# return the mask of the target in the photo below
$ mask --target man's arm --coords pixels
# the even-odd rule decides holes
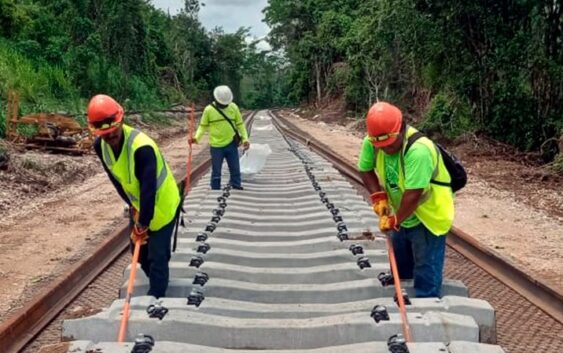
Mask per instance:
[[[204,109],[204,110],[201,117],[200,122],[194,137],[195,143],[199,143],[199,142],[201,138],[208,129],[209,127],[209,106]]]
[[[134,156],[135,160],[135,175],[140,183],[140,206],[138,222],[145,227],[149,226],[154,214],[157,186],[157,168],[156,155],[154,149],[150,146],[144,146],[137,149]]]
[[[365,187],[370,194],[383,191],[381,185],[375,172],[376,162],[376,152],[374,147],[371,143],[368,138],[364,138],[359,155],[358,160],[357,166],[361,177]]]
[[[241,137],[243,143],[247,141],[248,141],[248,134],[240,111],[238,107],[239,106],[235,106],[235,125]]]
[[[95,152],[99,158],[102,163],[102,165],[110,180],[114,186],[116,190],[122,199],[130,206],[132,206],[131,205],[130,201],[121,185],[109,170],[103,161],[101,147],[101,140],[99,137],[95,140],[94,144],[94,148]]]
[[[365,172],[360,171],[360,175],[365,187],[370,194],[377,192],[383,191],[378,179],[377,176],[373,170]]]

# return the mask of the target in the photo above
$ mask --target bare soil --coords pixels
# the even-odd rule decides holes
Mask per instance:
[[[100,244],[120,222],[124,222],[124,204],[109,181],[97,157],[93,154],[76,157],[35,152],[21,152],[10,149],[10,163],[7,170],[0,170],[0,254],[0,299],[4,304],[0,310],[0,320],[6,319],[7,314],[21,307],[39,291],[51,283]],[[160,143],[161,150],[177,177],[185,173],[188,153],[185,120],[175,120],[170,127],[151,128],[143,124],[142,129]],[[204,140],[201,145],[194,145],[194,155],[204,149],[207,144]]]
[[[456,194],[456,216],[454,224],[499,254],[523,269],[546,281],[549,285],[563,292],[563,177],[552,172],[541,166],[535,157],[521,153],[507,146],[483,137],[469,136],[453,144],[447,144],[448,148],[460,158],[468,170],[469,178],[468,185]],[[284,116],[316,138],[324,142],[353,164],[357,162],[361,142],[365,134],[363,119],[345,118],[335,121],[333,115],[328,114],[327,119],[323,119],[324,114],[303,109],[283,111]]]

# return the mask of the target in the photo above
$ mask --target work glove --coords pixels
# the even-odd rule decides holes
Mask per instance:
[[[250,145],[249,141],[244,141],[242,145],[243,145],[243,151],[245,151],[249,149]]]
[[[193,137],[188,137],[188,144],[196,144],[198,143],[196,139]]]
[[[148,227],[145,227],[139,224],[140,223],[135,223],[132,230],[130,237],[134,244],[135,243],[136,243],[139,239],[141,243],[141,245],[145,245],[147,243],[148,237]]]
[[[380,217],[379,227],[381,232],[387,232],[393,230],[398,231],[400,226],[401,225],[397,224],[397,219],[395,215],[389,216],[384,215]]]
[[[389,207],[388,202],[387,193],[383,191],[379,191],[372,194],[371,195],[372,207],[374,212],[380,217],[384,216],[389,214]]]

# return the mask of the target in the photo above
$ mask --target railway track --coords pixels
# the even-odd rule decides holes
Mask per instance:
[[[314,145],[310,139],[304,145],[283,137],[275,126],[282,129],[283,122],[260,113],[253,127],[253,143],[269,143],[273,151],[264,170],[246,183],[244,191],[228,190],[217,192],[208,190],[208,175],[203,176],[186,201],[189,224],[181,233],[178,246],[171,263],[171,280],[167,298],[157,302],[153,298],[140,296],[147,290],[147,281],[140,276],[136,289],[139,296],[134,298],[127,346],[114,345],[123,301],[115,301],[110,308],[94,316],[64,322],[63,336],[78,340],[72,343],[68,351],[132,352],[137,333],[150,334],[155,342],[152,352],[219,352],[223,349],[304,350],[328,352],[389,352],[388,338],[401,332],[400,319],[392,298],[394,290],[377,279],[379,273],[388,271],[384,243],[381,239],[363,240],[366,234],[378,235],[376,220],[370,208],[344,176],[350,177],[356,171],[337,171],[331,163],[308,149]],[[480,342],[496,343],[495,312],[486,301],[468,298],[465,286],[460,281],[445,281],[443,299],[413,299],[408,311],[416,343],[408,345],[411,352],[503,352],[499,346],[478,344]],[[27,310],[32,314],[3,324],[0,342],[7,342],[8,352],[20,349],[25,343],[21,340],[18,347],[3,340],[17,327],[23,328],[30,319],[42,316],[40,311]],[[161,314],[168,309],[163,319],[151,318],[147,310]],[[207,166],[202,166],[196,172],[203,173]],[[405,281],[407,292],[413,286]],[[110,244],[117,249],[124,244]],[[443,342],[452,342],[447,348]]]

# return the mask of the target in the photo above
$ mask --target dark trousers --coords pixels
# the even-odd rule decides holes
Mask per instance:
[[[446,236],[437,236],[431,233],[422,223],[412,228],[402,228],[397,232],[393,232],[392,236],[392,240],[397,262],[400,279],[414,279],[414,288],[416,297],[420,298],[441,296],[445,250],[445,244]]]
[[[239,187],[241,186],[241,179],[239,159],[238,151],[238,147],[233,140],[231,143],[223,147],[210,147],[210,152],[212,161],[212,165],[211,188],[215,190],[221,189],[221,173],[223,161],[225,158],[228,165],[230,176],[230,183],[232,186]]]
[[[141,246],[139,260],[142,269],[148,278],[150,286],[147,295],[153,296],[157,298],[164,297],[168,286],[169,278],[169,263],[171,256],[171,237],[176,223],[173,221],[157,231],[149,231],[149,236],[147,244]],[[134,248],[134,245],[131,241],[131,252]]]

